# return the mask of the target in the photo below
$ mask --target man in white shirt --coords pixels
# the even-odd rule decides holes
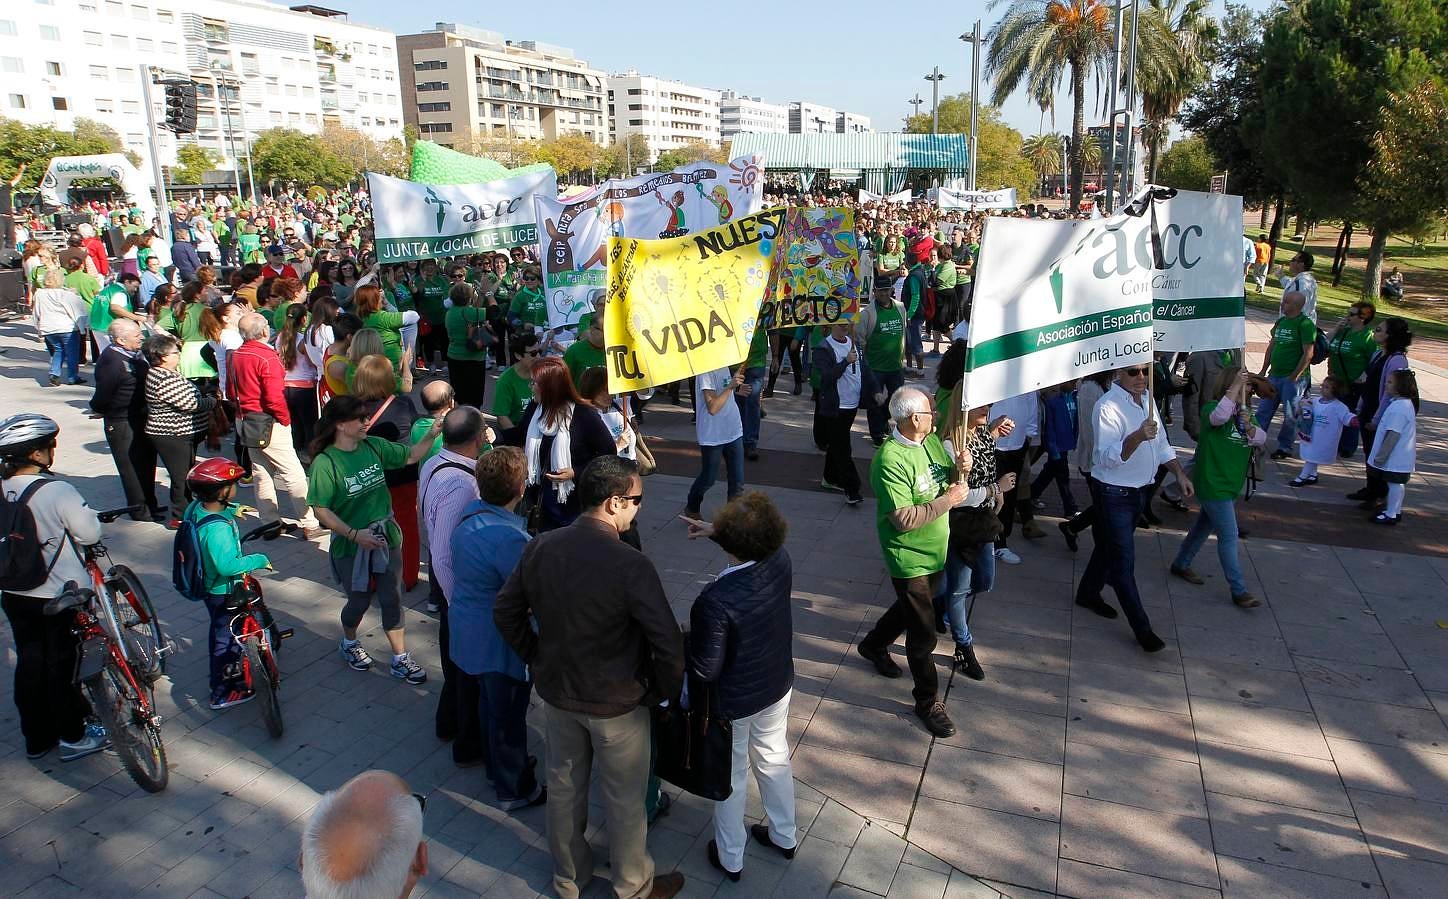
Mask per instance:
[[[1076,592],[1075,604],[1110,619],[1118,614],[1100,595],[1107,583],[1112,587],[1140,645],[1146,652],[1157,652],[1166,645],[1152,629],[1134,578],[1134,532],[1143,507],[1144,489],[1153,482],[1158,466],[1165,464],[1176,477],[1186,499],[1194,494],[1193,482],[1185,475],[1165,434],[1152,414],[1148,385],[1150,361],[1146,360],[1118,370],[1115,383],[1097,403],[1093,415],[1094,441],[1091,488],[1096,517],[1093,525],[1094,549]]]
[[[815,432],[825,437],[825,457],[822,484],[844,490],[848,505],[862,504],[861,479],[852,457],[850,439],[852,428],[862,397],[863,358],[850,335],[851,326],[847,323],[837,323],[831,326],[830,336],[813,351],[812,366],[819,373],[820,385],[815,411],[818,422]]]
[[[1316,325],[1317,321],[1317,297],[1318,285],[1311,271],[1315,263],[1314,256],[1302,250],[1289,261],[1289,274],[1280,279],[1284,298],[1290,293],[1296,291],[1301,292],[1305,298],[1302,312]],[[1279,308],[1279,315],[1286,315],[1285,308]]]
[[[732,499],[743,492],[743,425],[738,406],[732,399],[744,382],[742,370],[731,373],[730,368],[724,367],[696,376],[694,406],[695,406],[696,434],[701,454],[701,471],[689,491],[684,514],[691,517],[700,517],[703,497],[715,483],[721,456],[725,464],[728,487],[728,498]]]

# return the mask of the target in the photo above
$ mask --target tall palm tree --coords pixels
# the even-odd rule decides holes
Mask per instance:
[[[1039,134],[1024,141],[1021,152],[1023,157],[1032,165],[1038,177],[1038,188],[1043,187],[1047,178],[1060,174],[1062,166],[1062,137],[1056,134]]]
[[[1210,0],[1147,0],[1147,7],[1142,11],[1138,29],[1139,34],[1137,84],[1142,100],[1142,138],[1148,150],[1147,178],[1154,183],[1161,147],[1169,133],[1169,121],[1176,116],[1182,104],[1210,76],[1207,54],[1217,33],[1217,25],[1209,13]]]
[[[1110,3],[1102,0],[1009,0],[1009,6],[988,34],[987,75],[993,79],[993,103],[997,106],[1024,84],[1032,100],[1040,104],[1048,103],[1068,77],[1073,106],[1070,169],[1070,206],[1075,211],[1080,205],[1083,178],[1082,139],[1085,133],[1084,116],[1087,78],[1094,74],[1100,82],[1108,79],[1107,64],[1113,46]],[[991,9],[1007,0],[992,0]]]
[[[1103,160],[1102,147],[1094,135],[1087,133],[1081,137],[1081,155],[1083,167],[1083,172],[1087,171],[1100,174]]]

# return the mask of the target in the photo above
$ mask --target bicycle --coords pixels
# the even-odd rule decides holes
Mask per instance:
[[[152,686],[163,670],[165,655],[171,650],[141,581],[126,566],[113,566],[102,575],[99,560],[108,557],[104,545],[98,543],[80,551],[95,589],[69,581],[61,595],[48,601],[43,608],[46,616],[74,612],[72,630],[79,642],[79,656],[74,679],[86,692],[129,776],[144,790],[155,793],[165,789],[169,779],[168,763],[160,732],[162,720],[155,707]],[[139,507],[97,513],[102,522],[111,522]],[[154,640],[154,651],[147,651],[146,637]],[[124,606],[116,599],[117,594],[126,600]]]
[[[262,716],[269,734],[274,738],[281,738],[284,728],[279,692],[281,677],[277,654],[281,641],[293,636],[293,628],[279,629],[265,604],[260,583],[250,574],[245,574],[235,586],[227,606],[227,611],[236,612],[230,623],[231,636],[242,650],[240,663],[243,682],[261,701]],[[276,539],[287,527],[282,521],[273,521],[254,528],[240,538],[242,545],[257,539],[269,541]]]

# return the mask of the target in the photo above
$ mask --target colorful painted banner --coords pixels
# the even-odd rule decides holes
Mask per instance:
[[[1139,213],[1085,221],[1047,221],[991,217],[986,223],[976,277],[965,402],[975,407],[1094,373],[1152,360],[1153,351],[1241,347],[1244,333],[1243,303],[1240,273],[1240,199],[1182,192],[1173,198],[1133,203]],[[1155,258],[1153,230],[1160,244],[1160,258]]]
[[[740,362],[746,357],[772,267],[776,243],[783,231],[786,211],[782,206],[688,235],[662,240],[646,240],[614,237],[609,240],[608,288],[604,327],[609,390],[618,393],[662,385]]]
[[[696,163],[665,173],[652,174],[624,180],[611,180],[586,193],[564,200],[540,193],[534,200],[550,327],[567,327],[592,308],[592,297],[603,290],[608,279],[606,257],[609,238],[670,239],[717,226],[758,211],[762,203],[763,163],[761,156],[740,157],[727,165]]]
[[[852,321],[858,311],[863,284],[853,210],[845,207],[792,207],[787,210],[782,235],[776,243],[771,280],[759,315],[763,328],[772,329]]]
[[[375,173],[367,175],[373,210],[378,260],[384,264],[487,252],[537,243],[534,197],[556,195],[556,174],[550,170],[478,184],[448,185],[417,183]]]

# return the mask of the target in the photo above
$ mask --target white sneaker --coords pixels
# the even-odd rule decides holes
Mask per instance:
[[[98,724],[87,723],[83,739],[74,743],[59,741],[59,757],[62,762],[68,762],[77,760],[101,751],[110,745],[110,741],[104,728]]]
[[[413,660],[407,652],[394,657],[390,668],[392,676],[399,679],[404,679],[407,683],[415,685],[424,683],[427,678],[426,670]]]
[[[1022,560],[1015,552],[1008,547],[1000,547],[995,550],[995,557],[1002,562],[1012,565],[1020,564]]]
[[[343,638],[340,647],[340,652],[343,659],[353,670],[364,671],[370,669],[372,662],[370,655],[361,647],[360,642],[349,643]]]

